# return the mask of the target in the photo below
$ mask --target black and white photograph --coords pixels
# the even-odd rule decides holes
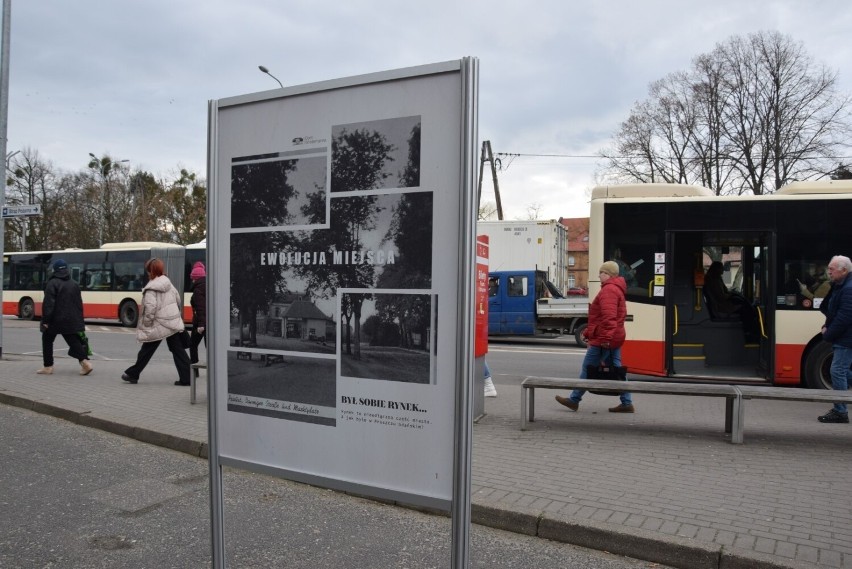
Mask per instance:
[[[331,267],[336,274],[332,277],[341,288],[430,288],[432,281],[432,236],[433,192],[408,192],[391,194],[332,197],[331,202],[330,230],[313,230],[310,240],[315,247],[321,245],[324,250],[343,253],[342,262]]]
[[[332,126],[332,145],[331,192],[347,192],[420,187],[421,116],[402,117]]]
[[[428,294],[410,293],[350,293],[341,294],[341,376],[409,383],[429,384],[431,379],[431,368],[432,296]]]
[[[271,349],[281,351],[335,354],[336,323],[334,291],[323,285],[316,277],[309,260],[318,258],[317,253],[298,250],[301,240],[288,231],[232,235],[232,257],[230,345],[250,348]]]
[[[262,351],[242,351],[236,348],[228,350],[228,398],[227,407],[229,411],[336,427],[336,393],[335,360],[305,357]]]
[[[231,174],[231,227],[237,229],[283,227],[302,227],[325,224],[327,220],[327,198],[326,185],[328,165],[326,151],[313,151],[314,156],[299,156],[300,152],[285,152],[260,156],[236,158],[232,161]]]

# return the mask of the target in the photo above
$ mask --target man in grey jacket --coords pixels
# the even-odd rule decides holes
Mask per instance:
[[[79,334],[85,331],[82,296],[78,285],[70,276],[66,262],[58,258],[52,265],[53,273],[46,284],[42,310],[42,319],[40,327],[42,334],[43,361],[44,367],[38,370],[36,374],[49,375],[54,372],[54,342],[57,335],[62,335],[69,347],[69,355],[79,360],[81,368],[80,375],[89,375],[94,368],[88,359],[87,348]]]

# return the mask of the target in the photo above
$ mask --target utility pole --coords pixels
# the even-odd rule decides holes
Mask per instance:
[[[11,8],[11,0],[3,0],[2,27],[2,43],[0,49],[0,156],[6,157],[7,149],[8,114],[9,78],[10,50]],[[6,181],[6,172],[4,168],[2,179],[0,179],[0,207],[5,205]],[[0,218],[0,257],[3,256],[5,240],[5,225],[2,218]],[[0,317],[0,358],[2,358],[2,317]],[[0,264],[0,305],[2,302],[2,264]]]
[[[478,195],[477,206],[479,207],[481,203],[482,187],[483,182],[484,166],[486,161],[490,163],[496,202],[498,220],[503,220],[503,213],[498,181],[496,167],[491,147],[490,141],[485,140],[482,146],[480,169],[479,174]]]

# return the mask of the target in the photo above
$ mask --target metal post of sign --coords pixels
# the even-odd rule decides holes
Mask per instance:
[[[475,174],[478,119],[477,95],[478,85],[478,59],[466,56],[463,60],[462,70],[463,130],[460,207],[460,251],[459,305],[466,308],[462,313],[458,327],[459,349],[457,359],[457,378],[454,471],[452,514],[452,553],[451,568],[456,569],[466,569],[469,564],[469,554],[471,511],[472,429],[473,414],[472,395],[474,359],[475,254],[476,203]]]
[[[218,435],[216,371],[217,345],[219,338],[216,328],[223,324],[227,330],[230,316],[224,316],[225,324],[219,322],[220,315],[217,310],[208,310],[208,324],[207,333],[210,337],[208,353],[208,457],[210,484],[211,540],[212,562],[213,569],[225,569],[224,534],[224,511],[222,466],[220,460]],[[208,226],[206,259],[208,274],[216,276],[218,269],[216,258],[215,236],[211,236],[211,230],[216,231],[215,221],[219,206],[218,193],[217,155],[218,107],[216,101],[210,101],[208,108],[208,203],[207,212]],[[210,282],[208,306],[228,291],[219,291],[217,283],[221,279],[211,278]]]
[[[10,38],[11,0],[3,0],[2,31],[2,53],[0,57],[0,157],[6,158],[7,147],[8,113],[9,74],[10,52]],[[6,176],[4,161],[4,171],[0,179],[0,207],[5,206]],[[0,259],[4,253],[5,231],[5,221],[0,217]],[[2,358],[2,318],[0,318],[0,358]],[[2,264],[0,264],[0,282],[2,283],[3,272]],[[0,305],[2,305],[2,285],[0,285]]]

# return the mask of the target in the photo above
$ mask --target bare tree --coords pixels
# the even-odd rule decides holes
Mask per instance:
[[[25,250],[43,250],[52,248],[56,244],[51,241],[57,195],[57,184],[53,166],[41,158],[37,150],[25,148],[7,165],[7,189],[6,202],[11,205],[41,205],[43,215],[26,218],[12,218],[6,221],[5,251]]]
[[[477,220],[481,221],[488,220],[496,216],[497,212],[496,205],[492,202],[485,202],[479,205],[477,216]]]
[[[535,220],[540,219],[541,211],[544,206],[540,203],[535,202],[528,205],[526,209],[527,211],[527,220]]]
[[[744,37],[735,36],[709,53],[698,56],[688,72],[674,73],[650,85],[648,99],[636,104],[615,136],[613,145],[600,153],[607,161],[602,179],[618,182],[673,182],[704,185],[719,194],[760,193],[772,192],[793,180],[827,176],[838,167],[836,156],[842,154],[850,128],[850,98],[836,91],[836,74],[817,64],[805,52],[801,44],[778,32],[761,32]]]
[[[106,242],[118,242],[128,240],[129,236],[129,226],[128,222],[133,212],[132,199],[129,190],[129,173],[126,166],[106,155],[98,157],[90,153],[91,159],[87,165],[90,171],[85,192],[89,198],[87,205],[91,208],[96,224],[91,227],[96,227],[98,246]]]

